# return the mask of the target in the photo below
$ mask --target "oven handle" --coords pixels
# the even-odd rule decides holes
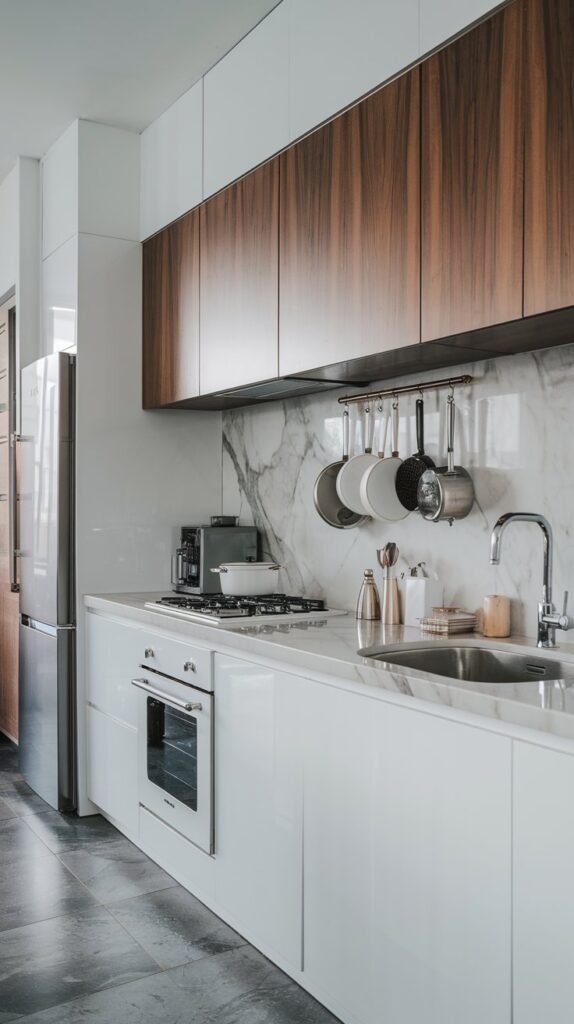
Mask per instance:
[[[131,680],[132,685],[163,701],[167,704],[188,712],[201,712],[203,707],[202,703],[194,702],[188,702],[181,700],[154,687],[144,678],[137,678]]]

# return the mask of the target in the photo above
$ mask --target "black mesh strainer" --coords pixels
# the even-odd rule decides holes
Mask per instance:
[[[416,402],[416,424],[417,452],[409,458],[405,459],[399,467],[396,476],[395,483],[397,495],[402,505],[410,511],[416,510],[418,504],[417,491],[419,480],[426,469],[435,467],[435,463],[424,451],[424,402],[420,397]]]

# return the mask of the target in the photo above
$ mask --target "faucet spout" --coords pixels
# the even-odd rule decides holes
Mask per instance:
[[[500,564],[502,535],[507,526],[512,522],[533,522],[539,526],[543,535],[543,587],[542,600],[539,606],[538,627],[538,645],[548,647],[555,646],[555,628],[569,628],[561,624],[557,619],[552,601],[553,543],[553,537],[551,525],[543,515],[535,513],[507,513],[498,519],[492,531],[490,543],[490,564]]]

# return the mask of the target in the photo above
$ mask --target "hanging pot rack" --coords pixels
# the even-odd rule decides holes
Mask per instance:
[[[337,403],[347,405],[362,403],[368,403],[374,400],[390,397],[395,398],[401,394],[417,393],[448,388],[453,389],[457,386],[472,384],[474,378],[470,375],[462,375],[431,381],[426,381],[357,394],[341,396]]]

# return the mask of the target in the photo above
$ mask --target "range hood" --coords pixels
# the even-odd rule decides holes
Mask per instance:
[[[279,378],[227,390],[218,394],[222,397],[236,398],[246,402],[261,400],[270,400],[294,397],[312,392],[323,391],[341,387],[343,382],[339,381],[318,381],[314,379],[299,377],[301,378]]]

